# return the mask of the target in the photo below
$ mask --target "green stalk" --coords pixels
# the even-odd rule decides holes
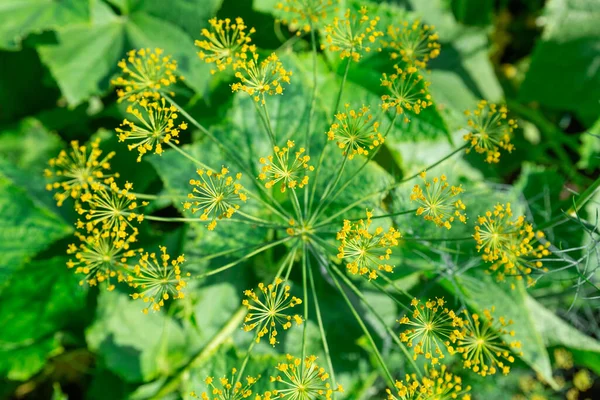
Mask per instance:
[[[302,266],[303,297],[304,311],[304,322],[302,339],[301,360],[301,369],[303,369],[304,364],[304,360],[306,356],[306,338],[309,314],[308,313],[308,304],[307,271],[307,260],[308,256],[307,245],[306,241],[303,241]]]
[[[371,221],[372,220],[391,217],[396,216],[416,213],[417,209],[413,209],[411,210],[401,211],[396,213],[384,214],[376,216],[371,217]],[[314,230],[315,229],[328,225],[337,224],[339,225],[342,224],[345,219],[343,220],[333,221],[331,222],[318,224],[314,226]],[[361,218],[347,219],[352,222],[357,221],[358,221],[365,218],[363,217],[359,217]]]
[[[209,167],[205,164],[198,160],[194,157],[177,146],[170,142],[167,142],[168,145],[186,158],[196,164],[209,171],[215,172],[217,171]]]
[[[310,106],[308,116],[307,127],[305,135],[305,140],[306,154],[310,154],[311,135],[312,121],[314,116],[314,112],[316,103],[317,81],[317,55],[316,40],[314,30],[311,21],[310,25],[311,43],[312,50],[313,74],[313,86],[311,95]],[[308,216],[308,194],[309,196],[308,190],[305,190],[304,195],[304,214]]]
[[[276,142],[274,133],[272,129],[270,121],[266,104],[259,105],[257,101],[252,100],[255,106],[256,111],[261,120],[271,142],[271,146],[276,146]],[[261,107],[265,110],[264,115],[261,111]],[[263,99],[264,101],[264,94]]]

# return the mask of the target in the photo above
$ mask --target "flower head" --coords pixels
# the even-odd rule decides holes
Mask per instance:
[[[376,26],[379,21],[379,17],[369,18],[367,9],[364,5],[359,11],[359,15],[354,14],[348,9],[344,15],[344,20],[334,16],[332,24],[326,25],[325,28],[327,45],[323,44],[322,48],[329,48],[330,51],[340,52],[340,58],[343,59],[350,57],[357,63],[360,59],[363,52],[370,52],[378,37],[383,36],[383,32],[377,30]]]
[[[337,240],[341,242],[338,248],[339,252],[337,256],[340,259],[346,259],[346,266],[349,272],[356,275],[367,275],[369,280],[378,278],[377,271],[393,272],[394,266],[390,265],[388,262],[392,253],[392,247],[397,246],[401,233],[391,226],[386,233],[382,227],[377,227],[373,233],[369,232],[371,223],[372,211],[367,211],[367,217],[366,221],[362,219],[354,223],[345,219],[342,229],[337,233]]]
[[[54,197],[59,207],[64,201],[70,197],[78,200],[82,194],[90,193],[92,184],[114,176],[118,176],[118,174],[105,174],[110,168],[110,159],[114,157],[115,152],[111,152],[102,157],[102,151],[99,147],[100,140],[97,139],[86,145],[80,145],[78,141],[72,141],[70,151],[65,150],[61,150],[58,156],[49,160],[49,168],[45,169],[44,173],[46,178],[55,180],[46,185],[46,190],[56,190]]]
[[[198,54],[199,57],[207,63],[215,63],[217,70],[213,69],[211,71],[212,75],[217,71],[224,71],[227,67],[231,65],[235,68],[238,61],[246,59],[246,52],[255,52],[255,47],[250,44],[251,40],[250,35],[256,32],[254,28],[248,30],[242,18],[238,17],[232,22],[230,18],[221,19],[213,18],[209,20],[210,30],[206,29],[202,29],[202,34],[206,40],[196,40],[195,45],[201,48]]]
[[[174,121],[178,118],[177,107],[167,105],[164,97],[158,100],[149,102],[147,99],[140,100],[136,107],[131,105],[126,109],[137,121],[124,120],[120,127],[115,129],[117,133],[120,142],[129,141],[134,142],[128,145],[129,150],[137,149],[139,154],[137,161],[139,162],[146,153],[153,150],[155,154],[163,154],[162,144],[166,144],[172,142],[179,143],[178,138],[180,131],[187,129],[187,123],[183,122],[176,126]]]
[[[144,49],[132,50],[127,53],[127,59],[123,59],[118,63],[118,67],[122,70],[122,75],[111,81],[113,85],[119,87],[117,94],[120,100],[127,100],[133,102],[137,102],[144,98],[152,98],[156,100],[160,97],[160,91],[174,83],[181,78],[176,75],[177,62],[169,56],[163,56],[163,50],[158,48],[152,50],[144,47]]]
[[[242,185],[239,182],[243,174],[239,173],[234,177],[229,175],[229,170],[223,166],[220,172],[215,172],[208,170],[198,169],[197,172],[199,179],[192,179],[188,182],[194,186],[192,193],[188,194],[190,201],[186,201],[183,205],[184,209],[191,209],[192,213],[202,212],[200,219],[206,221],[211,220],[208,226],[208,230],[214,230],[217,224],[216,219],[231,218],[234,213],[240,208],[239,201],[247,201],[247,196]]]
[[[329,12],[334,11],[336,6],[340,0],[281,0],[276,5],[276,10],[281,17],[281,21],[286,24],[290,25],[292,29],[301,29],[305,32],[310,32],[310,27],[315,24],[327,18]]]
[[[271,382],[276,382],[281,384],[282,389],[273,390],[274,394],[282,398],[287,398],[299,400],[308,400],[325,399],[330,400],[333,392],[343,392],[343,388],[339,385],[334,390],[329,382],[329,375],[324,368],[320,367],[316,364],[317,357],[313,355],[306,357],[303,362],[301,359],[288,354],[284,363],[279,363],[275,368],[283,374],[275,377],[271,377]]]
[[[290,78],[293,72],[285,70],[277,55],[273,53],[265,59],[259,62],[257,53],[253,53],[249,60],[240,62],[238,67],[241,71],[236,72],[235,76],[241,81],[232,84],[232,91],[236,92],[241,90],[249,95],[257,102],[261,101],[265,105],[265,95],[269,95],[282,94],[284,89],[282,83],[290,84]]]
[[[417,215],[423,215],[424,219],[433,222],[440,227],[451,228],[451,224],[456,218],[461,222],[466,223],[466,216],[464,212],[466,208],[461,199],[456,199],[463,191],[462,186],[450,186],[445,175],[438,177],[434,177],[431,182],[426,180],[426,173],[422,172],[420,175],[424,182],[424,188],[417,184],[413,187],[410,201],[416,201],[420,205],[416,212]]]
[[[180,266],[185,260],[183,254],[172,260],[167,253],[166,247],[160,246],[161,253],[158,258],[155,253],[145,253],[140,256],[138,263],[134,268],[132,273],[128,279],[129,283],[137,292],[132,295],[133,299],[140,299],[150,304],[142,311],[147,314],[149,310],[159,311],[164,305],[169,298],[180,299],[184,297],[183,289],[186,285]],[[186,276],[191,276],[188,272]]]
[[[135,194],[129,192],[133,187],[132,183],[126,182],[124,189],[120,189],[114,181],[109,179],[106,185],[93,184],[91,193],[81,196],[82,204],[76,205],[76,210],[80,215],[84,215],[85,222],[79,220],[76,227],[80,228],[84,228],[91,232],[99,226],[104,233],[110,232],[121,236],[126,234],[124,229],[128,226],[136,230],[131,223],[133,221],[142,222],[144,217],[142,213],[136,210],[149,204],[145,201],[138,203]],[[84,208],[83,204],[87,204],[90,208]]]
[[[434,26],[423,24],[417,19],[411,23],[403,22],[399,28],[392,25],[388,26],[385,40],[382,39],[383,45],[392,50],[391,57],[393,59],[401,58],[406,64],[415,66],[419,68],[425,68],[428,62],[438,56],[440,52],[439,36],[434,31]]]
[[[295,142],[289,139],[284,147],[273,146],[274,155],[259,158],[260,165],[262,164],[261,171],[258,177],[261,181],[266,181],[265,188],[272,188],[276,183],[281,182],[281,192],[285,192],[287,187],[288,189],[302,188],[307,185],[309,180],[308,171],[313,171],[314,167],[308,164],[311,158],[305,153],[305,149],[301,148],[295,152],[292,150],[295,146]],[[291,158],[290,153],[294,153]]]
[[[263,336],[268,336],[270,345],[275,346],[277,343],[277,325],[281,326],[285,330],[291,328],[293,320],[298,325],[302,324],[303,320],[300,316],[296,314],[292,316],[286,313],[287,310],[301,304],[302,300],[294,296],[290,297],[290,285],[282,285],[283,281],[279,278],[272,284],[266,285],[262,283],[258,284],[259,294],[250,289],[243,292],[247,298],[242,303],[249,311],[244,321],[244,325],[243,329],[247,332],[256,329],[257,331],[256,341],[259,342]]]
[[[498,281],[504,281],[507,276],[513,276],[517,281],[527,277],[528,284],[532,285],[535,281],[529,276],[534,270],[546,271],[542,263],[543,257],[550,255],[549,247],[551,242],[540,243],[544,236],[543,231],[535,231],[532,225],[526,221],[524,215],[514,218],[510,203],[496,205],[493,210],[487,211],[484,215],[477,218],[477,223],[473,237],[477,243],[477,250],[482,253],[482,260],[493,264],[490,268],[492,272],[496,272]]]
[[[111,279],[116,279],[118,283],[126,280],[126,274],[129,269],[127,263],[128,259],[134,256],[142,250],[140,249],[133,250],[129,248],[130,243],[135,241],[135,234],[124,237],[118,237],[115,235],[102,235],[97,232],[87,236],[75,231],[75,235],[80,241],[79,245],[70,244],[67,250],[67,254],[74,255],[74,259],[69,259],[66,266],[71,269],[75,267],[75,274],[81,274],[86,277],[79,282],[82,286],[85,282],[90,286],[95,286],[106,282],[106,286],[109,291],[113,290],[115,286]]]
[[[439,297],[434,300],[429,300],[423,304],[418,299],[413,299],[411,303],[414,309],[413,313],[410,317],[406,316],[397,321],[402,325],[406,325],[410,328],[400,334],[400,338],[402,342],[407,343],[408,347],[413,348],[415,361],[419,355],[423,355],[434,365],[438,363],[440,358],[444,358],[443,349],[447,348],[452,353],[454,349],[450,346],[461,336],[463,322],[461,318],[456,315],[454,311],[445,307],[445,301]]]
[[[368,155],[369,151],[379,146],[384,142],[384,138],[378,130],[379,126],[379,122],[371,122],[373,117],[369,112],[369,108],[364,106],[357,111],[349,109],[349,104],[345,104],[345,112],[340,112],[335,115],[337,121],[332,124],[327,134],[329,140],[336,140],[339,148],[343,150],[343,155],[348,156],[349,159],[353,159],[356,154]]]
[[[388,76],[385,72],[381,81],[381,85],[387,88],[389,93],[381,96],[383,110],[395,109],[398,114],[404,114],[408,111],[418,114],[424,109],[432,104],[431,97],[427,90],[429,83],[424,81],[422,76],[413,65],[403,69],[395,65],[396,72]],[[405,121],[410,120],[405,115]]]
[[[507,329],[513,322],[502,317],[497,318],[492,315],[496,308],[492,307],[492,310],[483,310],[484,320],[477,314],[471,314],[466,310],[464,310],[465,319],[465,335],[457,340],[457,344],[456,351],[462,355],[464,367],[472,370],[482,376],[493,375],[499,370],[505,375],[509,373],[510,369],[509,363],[514,363],[514,357],[511,352],[511,349],[519,349],[522,345],[517,341],[513,341],[506,343],[502,337],[505,335],[514,336],[515,332]]]
[[[505,106],[497,106],[482,99],[478,104],[476,109],[472,111],[465,111],[465,114],[468,118],[468,125],[466,129],[469,131],[463,138],[470,146],[467,150],[467,154],[472,149],[481,154],[485,153],[485,161],[488,163],[498,163],[501,154],[499,150],[504,150],[510,152],[514,149],[514,145],[510,142],[512,133],[517,126],[516,120],[507,118],[508,111]]]
[[[195,398],[201,398],[203,400],[240,400],[248,398],[253,394],[252,386],[256,384],[261,377],[260,375],[256,377],[248,376],[244,379],[245,383],[236,379],[237,369],[232,367],[231,377],[227,377],[225,376],[216,380],[212,377],[207,377],[204,382],[208,387],[210,389],[208,393],[203,391],[200,397],[193,392],[190,395]],[[260,400],[262,397],[256,397]]]
[[[461,377],[453,374],[447,370],[447,366],[443,365],[438,369],[426,366],[426,375],[419,380],[415,375],[407,375],[404,381],[396,381],[394,389],[387,389],[388,400],[449,400],[453,399],[466,400],[471,400],[470,391],[472,387],[463,385]]]

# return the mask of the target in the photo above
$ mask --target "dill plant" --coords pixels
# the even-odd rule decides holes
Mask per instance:
[[[206,390],[192,396],[204,399],[280,398],[299,399],[328,399],[343,395],[344,389],[336,378],[317,290],[318,279],[324,280],[345,302],[369,345],[383,375],[388,399],[470,399],[469,388],[446,361],[452,355],[462,360],[463,367],[483,376],[509,373],[510,366],[521,353],[519,341],[506,339],[519,334],[507,328],[513,323],[497,309],[474,314],[461,307],[450,307],[443,298],[419,299],[394,285],[401,249],[414,243],[464,242],[476,249],[500,280],[524,280],[532,285],[531,272],[543,269],[543,258],[550,255],[550,242],[522,216],[514,217],[510,205],[491,205],[485,215],[470,214],[468,192],[453,176],[443,174],[429,179],[428,171],[473,150],[488,163],[498,163],[514,149],[510,138],[517,125],[505,106],[481,101],[465,114],[464,143],[417,173],[395,181],[385,177],[361,188],[363,176],[388,138],[405,123],[434,105],[427,79],[427,63],[441,52],[435,28],[415,20],[380,28],[380,18],[371,15],[367,7],[338,11],[335,2],[316,0],[287,0],[277,5],[282,21],[296,27],[311,43],[313,72],[307,112],[304,129],[287,138],[277,134],[269,108],[276,95],[285,97],[292,85],[299,85],[283,54],[261,54],[251,40],[256,31],[240,19],[212,19],[196,43],[199,58],[212,66],[211,74],[231,74],[231,91],[253,103],[259,125],[253,127],[265,153],[245,161],[225,135],[216,135],[182,107],[175,93],[181,78],[177,71],[177,62],[160,49],[135,49],[118,64],[122,74],[112,81],[129,116],[114,130],[124,149],[138,153],[138,161],[152,153],[159,158],[167,151],[194,163],[195,169],[178,172],[188,175],[187,195],[135,193],[130,183],[119,181],[126,171],[112,171],[109,162],[114,154],[103,154],[97,141],[84,145],[75,142],[51,161],[46,174],[59,206],[70,197],[81,218],[77,225],[79,243],[70,245],[67,251],[74,258],[66,265],[82,276],[81,283],[114,290],[117,283],[130,286],[132,299],[144,303],[143,312],[157,312],[184,297],[192,281],[201,284],[208,278],[233,269],[276,247],[285,253],[269,280],[245,291],[247,313],[242,328],[252,338],[241,366],[231,366],[231,376],[205,379]],[[205,257],[232,256],[234,261],[196,273],[186,267],[186,256],[172,254],[162,245],[158,254],[137,247],[138,225],[150,221],[197,224],[217,233],[223,224],[245,224],[268,231],[270,239],[257,245],[250,241]],[[381,314],[362,293],[365,287],[388,295],[403,311],[397,326],[385,328],[397,351],[408,361],[410,372],[405,379],[395,379],[357,304],[357,300],[382,323]],[[354,104],[345,98],[348,72],[372,52],[386,53],[392,65],[380,78],[382,96],[376,104]],[[256,344],[264,337],[275,347],[290,328],[303,330],[299,354],[290,354],[270,371],[270,388],[264,392],[253,389],[260,378],[244,375]],[[343,71],[331,112],[326,121],[316,118],[318,39],[325,50],[340,58]],[[199,157],[178,144],[193,128],[223,157],[217,164],[214,155]],[[166,200],[178,203],[185,214],[181,217],[162,217],[143,212],[150,203]],[[307,352],[307,324],[309,320],[317,322],[324,359]],[[406,232],[401,218],[416,215],[433,237]],[[406,209],[392,209],[384,199],[397,194],[408,186]],[[469,219],[477,223],[470,235],[453,235],[453,226],[467,223]],[[425,369],[416,360],[426,360]],[[301,277],[293,283],[292,273]]]

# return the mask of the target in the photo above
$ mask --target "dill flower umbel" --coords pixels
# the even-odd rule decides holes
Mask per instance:
[[[281,16],[280,21],[289,25],[293,29],[301,29],[306,32],[310,32],[310,27],[315,24],[326,19],[329,12],[335,11],[335,5],[339,4],[339,0],[282,0],[275,5],[276,10]]]
[[[410,328],[400,334],[400,338],[402,342],[407,343],[408,347],[413,348],[415,361],[419,355],[423,355],[434,365],[438,363],[440,358],[444,358],[444,354],[442,350],[447,347],[452,354],[453,348],[449,345],[462,336],[461,332],[463,323],[462,319],[456,315],[454,311],[445,307],[445,302],[441,297],[434,300],[429,300],[423,304],[418,299],[413,299],[411,303],[414,310],[410,318],[406,316],[397,321],[402,325],[406,325]]]
[[[257,102],[261,101],[264,106],[265,102],[265,95],[269,95],[282,94],[284,89],[282,83],[289,84],[292,72],[285,70],[277,55],[273,53],[265,59],[260,62],[258,60],[258,54],[253,53],[250,59],[246,61],[240,61],[238,67],[241,71],[236,72],[235,76],[241,81],[231,85],[233,93],[241,90],[249,95]]]
[[[275,377],[271,377],[271,382],[280,383],[283,388],[272,391],[277,397],[301,400],[325,399],[330,400],[333,392],[343,392],[343,388],[339,384],[334,390],[329,382],[329,375],[324,368],[320,367],[316,364],[317,357],[313,355],[307,356],[304,361],[289,354],[287,354],[285,363],[279,363],[276,368],[279,371],[284,374]]]
[[[75,235],[80,241],[79,245],[70,244],[67,250],[67,254],[74,255],[74,259],[69,259],[66,266],[70,269],[75,268],[75,274],[81,274],[86,276],[78,283],[82,286],[85,282],[90,286],[95,286],[106,282],[106,287],[110,292],[116,287],[111,279],[116,279],[118,283],[126,280],[126,273],[129,268],[127,264],[128,259],[135,256],[141,249],[135,250],[129,249],[129,244],[135,240],[135,234],[124,237],[117,237],[114,235],[103,235],[96,233],[87,236],[75,231]]]
[[[227,67],[231,65],[235,68],[238,60],[246,60],[246,52],[255,52],[255,47],[250,44],[251,40],[250,35],[255,33],[255,29],[251,27],[246,33],[247,27],[242,18],[238,17],[232,22],[230,18],[221,19],[213,18],[209,20],[210,30],[206,29],[202,29],[201,34],[207,39],[203,40],[196,40],[194,44],[202,49],[198,53],[199,58],[207,63],[214,63],[217,69],[211,69],[211,75],[218,71],[224,71]]]
[[[99,147],[100,139],[97,139],[86,145],[80,145],[78,141],[72,141],[70,151],[65,150],[61,150],[58,156],[49,160],[49,168],[45,169],[44,174],[46,178],[55,180],[46,185],[46,189],[50,191],[56,190],[54,197],[59,207],[63,204],[65,200],[69,198],[77,199],[82,195],[90,192],[92,184],[114,176],[118,176],[118,174],[105,174],[110,168],[110,161],[114,156],[116,152],[111,152],[102,157],[102,151]]]
[[[454,199],[463,192],[462,186],[450,186],[445,175],[439,177],[434,177],[431,182],[426,180],[426,172],[422,172],[420,175],[424,182],[424,188],[417,184],[413,188],[410,197],[411,202],[416,201],[420,205],[416,212],[416,215],[422,215],[425,220],[431,221],[440,227],[451,228],[451,224],[456,218],[461,222],[466,223],[466,216],[464,212],[466,208],[461,199]]]
[[[285,330],[291,328],[293,320],[297,325],[301,325],[303,321],[299,315],[288,315],[285,311],[302,303],[302,300],[294,296],[290,297],[290,285],[282,285],[283,279],[277,278],[273,284],[266,285],[262,283],[258,284],[259,293],[258,295],[251,289],[244,291],[246,298],[242,303],[249,311],[244,321],[244,325],[243,329],[247,332],[257,329],[256,342],[259,342],[263,336],[268,336],[270,345],[274,346],[278,343],[277,338],[278,333],[277,326],[281,326]]]
[[[308,184],[309,178],[307,172],[314,170],[314,167],[308,164],[310,160],[310,156],[305,153],[305,149],[301,148],[291,157],[289,156],[295,146],[295,142],[289,139],[284,147],[273,146],[274,154],[266,157],[262,157],[258,160],[262,165],[258,180],[265,181],[265,187],[270,188],[281,181],[281,192],[285,192],[287,187],[288,189],[302,188]]]
[[[419,380],[415,375],[407,375],[404,381],[396,381],[393,391],[390,389],[386,389],[387,397],[388,400],[448,400],[452,399],[467,400],[471,400],[470,390],[471,386],[463,386],[462,378],[448,371],[446,366],[443,364],[439,370],[434,367],[426,368],[426,375]]]
[[[183,203],[184,210],[191,209],[192,213],[202,212],[200,219],[204,221],[212,220],[208,225],[208,230],[214,230],[217,224],[217,219],[230,218],[240,208],[239,201],[246,201],[247,197],[243,187],[239,182],[242,176],[240,172],[233,177],[229,175],[229,170],[223,166],[220,172],[215,172],[210,170],[198,169],[197,172],[199,179],[192,179],[188,182],[194,186],[193,192],[188,194],[189,201]]]
[[[144,98],[152,98],[156,100],[160,97],[160,91],[181,79],[175,73],[178,63],[169,56],[163,56],[163,50],[158,48],[152,50],[144,47],[144,49],[132,50],[127,53],[127,59],[123,59],[118,63],[118,67],[122,70],[122,75],[111,81],[111,84],[118,87],[117,94],[120,100],[127,100],[133,102],[137,102]]]
[[[378,275],[378,271],[393,272],[394,266],[388,263],[393,247],[398,245],[398,239],[402,236],[395,228],[390,227],[386,233],[382,227],[377,227],[373,233],[368,232],[371,224],[372,211],[366,211],[367,218],[366,221],[362,219],[354,223],[348,220],[344,220],[343,226],[337,234],[337,240],[341,242],[338,248],[339,252],[337,256],[340,259],[345,259],[347,270],[354,275],[366,275],[369,280],[376,279]]]
[[[482,320],[478,314],[471,314],[466,310],[464,310],[465,319],[465,334],[457,342],[456,352],[462,355],[464,367],[472,370],[482,376],[493,375],[499,370],[505,375],[509,373],[510,367],[508,363],[514,363],[514,357],[511,353],[512,349],[518,350],[522,345],[517,341],[513,341],[506,343],[502,336],[508,335],[514,337],[515,331],[506,329],[512,324],[512,320],[507,320],[503,317],[496,318],[492,315],[496,308],[492,307],[492,309],[483,311],[484,320]]]
[[[379,131],[379,122],[371,122],[373,117],[369,112],[369,107],[363,106],[357,111],[349,108],[349,104],[345,104],[345,112],[340,112],[335,115],[337,122],[334,122],[327,133],[328,140],[332,141],[336,140],[339,148],[343,150],[343,155],[352,160],[356,154],[367,156],[372,149],[379,146],[384,142],[384,138]]]
[[[135,117],[136,122],[125,119],[119,128],[115,128],[120,142],[131,141],[135,143],[127,145],[129,150],[137,149],[139,153],[137,160],[139,162],[146,153],[153,150],[155,154],[163,154],[162,143],[166,144],[172,142],[179,143],[178,138],[180,131],[187,129],[187,123],[183,122],[176,126],[175,121],[178,117],[177,108],[167,105],[164,98],[160,98],[159,100],[150,102],[146,99],[139,100],[138,106],[128,106],[127,112]]]
[[[92,184],[92,194],[81,196],[82,204],[87,204],[90,208],[85,208],[81,205],[77,205],[75,209],[80,215],[84,215],[86,222],[78,221],[77,228],[85,228],[90,232],[100,226],[102,231],[115,233],[123,236],[126,226],[137,229],[130,223],[135,220],[139,223],[143,222],[144,215],[137,210],[141,207],[148,205],[149,203],[145,201],[138,203],[135,194],[129,192],[133,187],[132,183],[126,182],[124,189],[120,189],[114,181],[109,180],[106,185]]]
[[[551,242],[539,243],[545,236],[542,231],[535,231],[532,225],[526,221],[524,215],[514,218],[510,203],[496,205],[493,210],[487,211],[484,216],[478,216],[473,237],[477,244],[477,250],[482,252],[482,260],[494,264],[489,268],[493,272],[497,272],[498,281],[504,281],[507,276],[512,276],[518,280],[522,280],[525,275],[529,285],[535,283],[529,275],[535,270],[540,271],[547,271],[543,266],[542,258],[550,254],[549,247]]]
[[[167,253],[166,247],[160,246],[161,253],[158,258],[155,253],[145,253],[140,256],[138,263],[133,269],[132,273],[128,279],[129,285],[138,291],[132,295],[133,299],[140,299],[150,305],[142,310],[147,314],[149,310],[158,311],[163,307],[166,301],[171,298],[180,299],[184,297],[183,289],[186,285],[186,282],[182,276],[180,266],[185,260],[183,254],[168,262],[171,258]],[[190,276],[189,272],[185,276]]]
[[[260,375],[256,377],[246,376],[244,383],[236,379],[237,369],[232,367],[231,376],[229,377],[225,376],[216,380],[214,377],[207,377],[203,382],[210,388],[209,392],[202,392],[199,397],[194,391],[190,395],[194,398],[199,398],[203,400],[240,400],[248,398],[253,394],[252,386],[256,384],[261,377]],[[257,399],[261,398],[258,394]]]
[[[472,111],[465,111],[465,114],[468,118],[468,125],[466,129],[469,131],[463,138],[470,146],[467,150],[467,154],[472,149],[481,154],[485,153],[485,161],[488,163],[498,163],[501,155],[500,150],[504,150],[510,153],[514,150],[514,145],[510,142],[512,132],[518,127],[515,119],[508,119],[508,109],[504,106],[498,106],[482,99],[478,104],[476,109]]]
[[[431,96],[427,91],[430,82],[424,81],[423,77],[418,71],[416,67],[412,66],[403,69],[395,65],[396,72],[388,76],[385,72],[381,80],[381,85],[387,88],[389,93],[381,96],[382,103],[381,106],[384,111],[391,109],[395,109],[398,114],[404,114],[408,111],[418,114],[424,109],[432,104]],[[405,115],[405,121],[408,122],[409,118]]]
[[[378,37],[383,36],[383,32],[376,29],[380,17],[370,18],[366,6],[362,6],[359,11],[359,15],[354,14],[348,9],[344,15],[344,20],[334,16],[332,24],[326,25],[325,30],[326,34],[325,39],[327,45],[323,44],[322,49],[329,48],[330,51],[340,52],[340,58],[343,59],[351,57],[357,63],[360,59],[363,52],[370,52]]]
[[[419,68],[425,68],[428,62],[432,59],[436,58],[440,53],[439,35],[434,32],[434,26],[423,24],[417,19],[411,23],[404,21],[399,28],[392,25],[388,26],[385,39],[382,39],[383,45],[392,50],[391,57],[393,59],[401,58],[406,64],[415,66]]]

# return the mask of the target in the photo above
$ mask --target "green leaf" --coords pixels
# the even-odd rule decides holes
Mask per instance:
[[[600,111],[600,105],[597,94],[600,90],[600,30],[600,26],[597,22],[600,17],[600,4],[595,0],[551,0],[546,4],[544,20],[546,24],[542,38],[537,44],[532,55],[531,64],[519,94],[522,101],[536,101],[547,107],[572,111],[584,116],[597,116]]]
[[[72,24],[88,22],[90,11],[90,0],[63,0],[59,1],[49,0],[0,0],[0,19],[2,23],[0,27],[0,48],[11,50],[19,50],[23,39],[30,33],[36,33]]]

